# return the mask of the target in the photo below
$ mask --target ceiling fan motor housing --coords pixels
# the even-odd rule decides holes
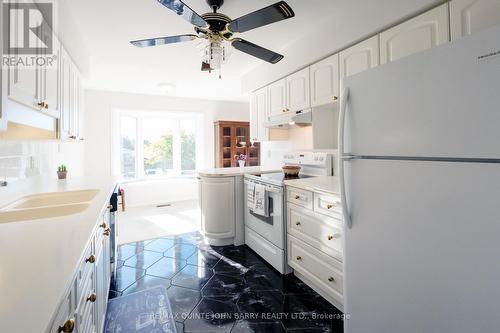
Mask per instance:
[[[206,0],[209,6],[215,11],[219,9],[223,5],[224,1],[225,0]]]

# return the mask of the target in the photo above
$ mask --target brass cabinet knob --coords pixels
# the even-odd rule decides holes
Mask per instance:
[[[300,226],[301,225],[301,221],[300,223],[299,221],[295,223],[297,225],[295,226]]]
[[[90,295],[89,295],[86,300],[88,302],[92,302],[92,303],[96,301],[96,294],[94,293]]]
[[[297,256],[296,259],[296,260],[300,260],[298,261],[302,260],[302,257],[301,256]]]
[[[74,139],[78,138],[74,135],[69,136],[70,139]]]
[[[94,263],[96,259],[97,258],[93,255],[90,255],[85,261],[85,262],[90,263]]]
[[[335,282],[335,278],[333,277],[329,277],[328,280],[330,282]]]
[[[75,325],[75,323],[74,319],[68,319],[63,326],[59,326],[58,331],[58,333],[72,333],[74,329]]]
[[[107,228],[104,230],[104,235],[107,236],[111,235],[110,234],[110,230],[111,229]]]
[[[338,99],[338,97],[337,96],[333,96],[333,101],[337,101]]]
[[[100,226],[101,228],[106,229],[107,227],[107,225],[104,221]]]
[[[327,207],[328,210],[329,208],[329,210],[333,208],[335,206],[333,204],[329,204],[325,207]]]
[[[328,235],[327,239],[328,237],[328,240],[331,240],[335,237],[332,235]]]
[[[37,103],[37,106],[41,109],[48,109],[49,107],[49,105],[45,102],[41,102]]]
[[[297,195],[295,197],[296,200],[300,199],[300,197],[301,196]]]
[[[108,204],[107,209],[111,209],[114,207],[111,205],[109,205]]]

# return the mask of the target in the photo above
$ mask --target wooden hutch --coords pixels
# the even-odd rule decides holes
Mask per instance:
[[[215,163],[217,168],[237,167],[238,163],[235,158],[236,155],[244,154],[248,156],[245,166],[260,166],[260,143],[255,142],[253,143],[250,142],[250,129],[249,122],[225,121],[218,121],[214,123],[215,131]]]

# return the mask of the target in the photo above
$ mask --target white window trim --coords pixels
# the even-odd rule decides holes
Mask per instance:
[[[203,143],[204,141],[204,117],[203,113],[192,112],[158,111],[129,110],[123,109],[114,109],[111,115],[111,156],[112,175],[123,180],[123,182],[150,181],[177,178],[190,178],[195,177],[195,173],[187,175],[180,172],[173,175],[153,177],[145,175],[143,164],[139,162],[142,161],[144,156],[143,149],[143,143],[142,124],[144,118],[165,118],[170,120],[174,119],[178,122],[188,119],[196,121],[196,166],[204,165]],[[129,116],[137,119],[136,126],[137,137],[136,148],[135,178],[122,178],[121,171],[121,140],[120,118],[123,116]],[[181,165],[180,152],[181,148],[180,139],[174,141],[173,153],[174,157],[174,169],[181,171]],[[178,124],[175,128],[173,135],[179,137],[180,135]]]

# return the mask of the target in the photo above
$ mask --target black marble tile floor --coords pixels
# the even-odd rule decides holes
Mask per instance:
[[[281,275],[250,249],[245,246],[213,247],[203,244],[200,233],[190,233],[176,236],[159,238],[140,242],[126,244],[119,247],[117,272],[111,282],[110,299],[158,286],[166,287],[178,332],[229,332],[234,333],[257,332],[329,332],[342,333],[343,329],[342,313],[292,274],[285,276]]]

